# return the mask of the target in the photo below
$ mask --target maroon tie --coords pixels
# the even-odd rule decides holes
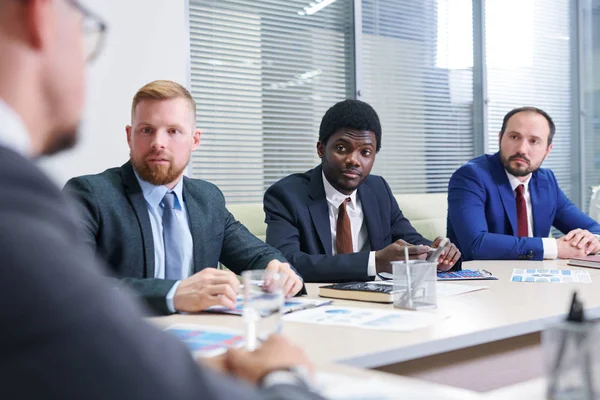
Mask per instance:
[[[351,200],[350,198],[346,198],[339,208],[337,223],[336,234],[336,250],[337,254],[345,254],[353,252],[351,225],[349,217],[346,210],[346,206]]]
[[[517,217],[518,233],[518,237],[529,237],[528,226],[528,222],[526,202],[524,195],[524,185],[520,184],[515,190],[516,194]]]

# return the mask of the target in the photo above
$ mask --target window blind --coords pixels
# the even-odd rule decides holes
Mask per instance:
[[[275,181],[292,173],[303,172],[317,165],[316,145],[321,117],[327,109],[336,102],[352,96],[354,89],[352,2],[347,0],[334,1],[315,11],[308,0],[201,0],[190,0],[189,7],[191,58],[191,92],[197,102],[197,125],[203,132],[199,149],[192,156],[191,175],[216,183],[224,193],[228,202],[261,202],[265,190]]]
[[[584,38],[584,68],[586,76],[585,87],[583,88],[586,105],[584,128],[585,164],[584,169],[586,190],[584,199],[585,211],[589,211],[589,204],[592,186],[600,185],[600,0],[592,0],[584,10],[585,15]]]
[[[445,192],[450,176],[462,164],[473,157],[474,147],[472,115],[473,91],[473,75],[472,0],[362,0],[362,43],[363,82],[362,99],[373,106],[380,116],[382,127],[382,149],[377,156],[373,172],[385,177],[394,193],[412,193]]]
[[[573,134],[572,115],[573,110],[572,93],[572,59],[570,46],[575,45],[575,41],[571,36],[570,0],[487,0],[485,17],[486,35],[486,58],[488,85],[488,144],[489,152],[496,152],[498,148],[498,136],[504,115],[513,108],[524,106],[536,106],[549,113],[556,125],[556,134],[553,141],[554,147],[542,167],[553,169],[562,190],[569,196],[572,188],[571,139]]]

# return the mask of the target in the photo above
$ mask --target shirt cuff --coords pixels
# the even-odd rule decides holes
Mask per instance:
[[[376,262],[375,251],[370,251],[369,253],[368,268],[367,273],[369,277],[375,277],[375,280],[380,280],[379,276],[377,275],[376,266]]]
[[[544,259],[547,259],[552,260],[557,258],[558,256],[558,249],[556,239],[552,238],[542,238],[543,249],[543,253]]]
[[[174,306],[173,300],[174,296],[175,293],[181,281],[176,281],[172,287],[167,294],[166,299],[167,307],[171,313],[176,313],[177,311]]]

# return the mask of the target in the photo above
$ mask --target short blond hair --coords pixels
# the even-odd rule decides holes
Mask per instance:
[[[187,100],[193,113],[195,121],[196,109],[196,103],[191,94],[185,87],[173,81],[165,80],[156,80],[145,85],[139,89],[133,98],[131,112],[133,119],[136,107],[141,101],[148,100],[167,100],[177,98],[183,98]]]

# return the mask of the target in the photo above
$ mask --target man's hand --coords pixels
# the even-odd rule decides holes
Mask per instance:
[[[272,272],[277,272],[281,273],[285,275],[285,281],[282,285],[283,291],[285,297],[292,297],[296,295],[302,289],[303,285],[303,281],[295,272],[288,263],[283,263],[277,260],[271,260],[268,264],[265,270]]]
[[[252,352],[239,349],[230,349],[226,354],[225,366],[230,373],[253,384],[258,384],[262,378],[271,372],[297,366],[306,367],[312,374],[313,370],[313,366],[301,348],[292,344],[282,336],[278,335],[271,335],[256,351]]]
[[[460,259],[461,253],[455,245],[448,241],[445,248],[441,254],[438,258],[438,264],[437,269],[440,271],[446,271],[452,268],[456,263]],[[441,237],[437,237],[433,242],[431,246],[433,248],[438,248],[439,244],[444,239]]]
[[[408,247],[409,259],[414,260],[418,259],[422,260],[426,259],[428,250],[429,252],[431,247],[420,245],[416,246],[408,243],[403,240],[397,240],[397,241],[389,245],[383,249],[375,252],[376,270],[377,273],[386,272],[392,273],[391,261],[401,261],[405,259],[404,252],[404,248]]]
[[[563,259],[576,258],[581,257],[585,257],[589,252],[584,248],[580,249],[578,246],[573,246],[569,240],[565,240],[563,236],[560,238],[556,239],[558,254],[558,258]]]
[[[585,252],[585,255],[596,252],[600,251],[600,241],[596,235],[586,230],[580,229],[576,229],[571,231],[566,235],[558,239],[558,241],[562,241],[569,242],[572,247],[575,247]]]
[[[213,268],[207,268],[181,281],[174,294],[173,303],[174,307],[177,311],[188,312],[197,312],[214,305],[221,305],[235,310],[237,292],[238,293],[241,285],[235,274],[230,271],[220,270]]]
[[[196,362],[202,365],[207,366],[216,371],[222,373],[230,373],[227,369],[226,360],[226,354],[216,356],[212,357],[202,357],[196,358]]]

